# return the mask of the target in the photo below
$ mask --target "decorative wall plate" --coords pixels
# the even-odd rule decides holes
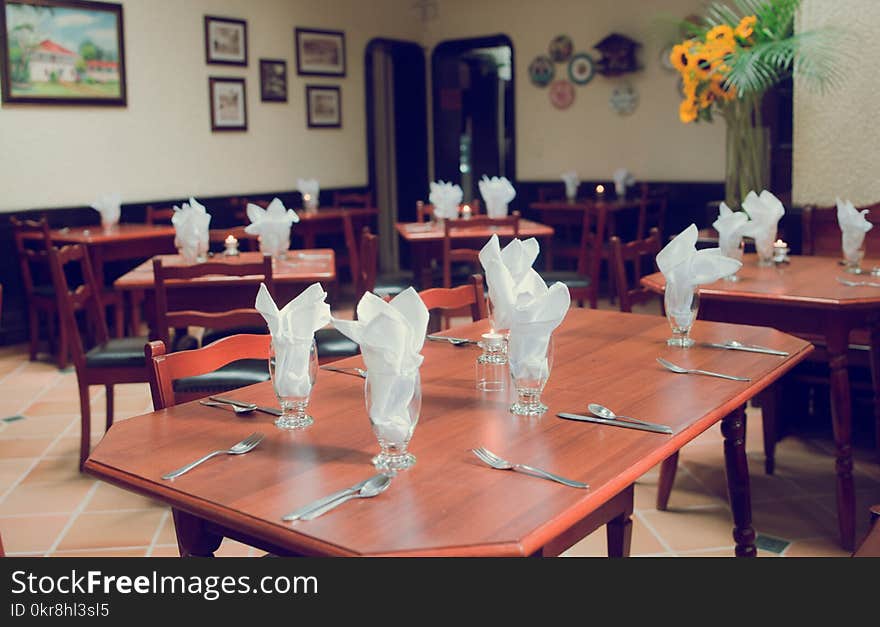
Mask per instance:
[[[550,57],[543,55],[539,55],[533,59],[528,68],[529,76],[532,83],[536,86],[541,87],[545,87],[553,80],[555,73],[555,67]]]
[[[613,90],[610,100],[610,105],[615,112],[621,115],[627,115],[632,113],[637,108],[638,102],[638,94],[635,88],[630,83],[624,83]]]
[[[573,52],[573,41],[568,35],[559,35],[550,42],[548,50],[551,58],[556,62],[561,63],[568,61],[570,59]]]
[[[569,76],[572,82],[578,85],[585,85],[591,81],[595,73],[594,63],[592,58],[589,54],[581,52],[574,55],[569,64],[568,70]]]
[[[575,97],[575,92],[574,85],[569,81],[560,79],[551,83],[549,91],[549,98],[554,107],[561,110],[569,108],[574,101]]]

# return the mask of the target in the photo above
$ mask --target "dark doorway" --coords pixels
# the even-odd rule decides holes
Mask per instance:
[[[367,45],[365,58],[367,124],[367,137],[370,186],[379,208],[380,266],[384,272],[395,272],[401,265],[408,266],[408,259],[400,259],[395,221],[416,221],[416,202],[425,196],[428,185],[427,91],[425,54],[421,45],[411,42],[375,38]]]
[[[515,183],[514,53],[511,39],[504,34],[485,37],[442,42],[432,51],[432,62],[435,178],[460,184],[466,201],[478,196],[478,181],[483,176],[505,176]]]

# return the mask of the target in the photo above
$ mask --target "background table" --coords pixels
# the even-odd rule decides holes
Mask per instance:
[[[302,432],[282,432],[272,425],[273,417],[255,413],[245,419],[227,411],[189,403],[114,424],[92,453],[85,470],[100,478],[173,506],[182,553],[211,553],[219,543],[218,532],[276,551],[322,555],[556,555],[586,535],[599,516],[644,473],[721,420],[738,555],[755,555],[745,449],[745,403],[805,357],[812,348],[807,342],[771,329],[697,322],[695,333],[709,342],[732,336],[791,352],[788,358],[711,349],[679,350],[665,346],[670,329],[665,318],[573,308],[555,335],[556,360],[543,398],[551,411],[537,419],[509,415],[509,395],[478,392],[474,385],[475,349],[428,342],[423,349],[421,416],[409,449],[418,457],[414,467],[396,476],[389,490],[376,498],[353,502],[312,521],[282,522],[281,515],[374,473],[370,460],[379,450],[364,408],[364,381],[357,377],[320,370],[308,409],[316,423]],[[559,419],[556,411],[584,412],[588,401],[600,402],[621,413],[672,426],[673,436]],[[588,490],[573,489],[545,480],[491,469],[477,460],[469,449],[482,445],[508,459],[528,463],[592,485]],[[231,445],[255,431],[265,432],[266,440],[247,456],[219,458],[172,482],[162,481],[160,475],[212,450]],[[654,361],[660,355],[685,365],[751,376],[749,383],[669,373]],[[276,402],[270,383],[240,389],[228,396],[274,406]],[[456,336],[476,337],[489,326],[485,320],[449,331]],[[360,357],[341,361],[339,365],[361,365]],[[629,520],[616,520],[617,528],[626,528]]]
[[[627,211],[637,211],[641,206],[641,200],[636,198],[622,199],[600,200],[580,199],[574,202],[561,201],[544,201],[534,202],[529,205],[529,209],[537,214],[540,222],[551,222],[548,215],[545,219],[545,214],[554,213],[554,225],[566,223],[579,227],[582,222],[582,212],[587,211],[605,212],[605,222],[608,236],[619,234],[617,220],[618,214]],[[567,212],[571,214],[567,219],[560,217]]]
[[[744,256],[739,282],[720,281],[700,287],[699,319],[769,326],[789,333],[824,339],[829,353],[832,419],[836,450],[837,494],[838,516],[841,544],[846,550],[853,550],[855,541],[855,502],[851,440],[852,428],[850,389],[847,361],[850,332],[858,328],[869,328],[871,339],[871,366],[875,397],[880,387],[880,288],[845,286],[838,282],[837,277],[858,280],[864,278],[843,272],[835,257],[791,256],[791,264],[769,267],[758,267],[756,255],[749,254]],[[642,278],[642,284],[659,294],[663,293],[665,282],[661,273],[656,273]],[[767,452],[772,459],[773,451],[771,441]],[[864,266],[870,268],[873,264],[866,260]],[[880,415],[875,399],[875,415]],[[728,336],[724,341],[739,338]]]

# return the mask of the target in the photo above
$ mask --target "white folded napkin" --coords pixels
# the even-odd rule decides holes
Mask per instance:
[[[463,190],[459,185],[440,180],[440,181],[430,183],[430,189],[429,200],[433,207],[434,216],[441,219],[454,219],[458,217],[459,213],[459,205],[461,204],[463,196]]]
[[[561,174],[561,177],[564,182],[566,190],[566,198],[572,200],[576,199],[577,195],[577,191],[580,184],[580,180],[578,174],[574,171],[569,171]]]
[[[314,283],[279,310],[265,285],[261,283],[254,306],[262,315],[266,321],[272,338],[272,344],[275,357],[275,374],[274,389],[279,396],[292,397],[304,397],[309,395],[312,383],[310,371],[310,353],[315,331],[327,325],[331,318],[329,305],[324,301],[327,295],[320,283]]]
[[[310,209],[316,209],[318,205],[320,188],[319,183],[316,179],[297,179],[297,188],[303,198],[303,203]],[[309,199],[305,199],[307,195]]]
[[[245,232],[259,237],[260,251],[277,259],[290,248],[290,235],[292,224],[299,221],[299,215],[292,209],[286,209],[281,200],[276,197],[270,203],[265,210],[257,205],[249,203],[246,210],[251,223],[245,227]]]
[[[836,198],[838,221],[842,235],[842,248],[846,259],[854,259],[857,255],[863,244],[866,233],[874,226],[866,217],[869,210],[865,209],[858,212],[851,201]]]
[[[734,212],[722,201],[719,208],[719,216],[712,225],[719,234],[719,247],[723,254],[727,254],[738,249],[740,245],[749,217],[745,212],[740,211]]]
[[[493,306],[493,324],[497,325],[496,330],[509,329],[509,346],[508,357],[512,375],[517,378],[543,379],[548,375],[547,348],[552,332],[563,320],[570,306],[570,295],[568,287],[559,281],[548,288],[545,282],[532,266],[539,252],[538,242],[534,238],[524,241],[515,239],[502,250],[497,235],[493,235],[480,252],[479,256],[484,270]]]
[[[411,286],[388,302],[370,292],[364,294],[357,306],[357,320],[332,319],[333,326],[360,346],[370,382],[370,419],[379,438],[395,444],[408,441],[415,424],[407,410],[415,393],[419,369],[424,359],[420,352],[424,343],[430,314],[418,294]]]
[[[698,228],[692,223],[688,228],[671,240],[657,255],[656,263],[666,280],[666,300],[667,314],[671,314],[680,326],[687,327],[693,322],[691,308],[694,286],[711,283],[723,277],[735,274],[742,265],[740,261],[723,256],[718,248],[697,250]]]
[[[634,177],[624,168],[619,168],[614,171],[612,176],[615,186],[615,192],[617,196],[622,198],[626,196],[627,187],[634,183]]]
[[[488,178],[485,174],[479,182],[480,192],[486,204],[487,217],[492,218],[501,218],[507,215],[508,211],[508,205],[516,195],[516,193],[510,181],[505,177],[496,177]]]
[[[754,238],[759,255],[765,257],[772,256],[772,245],[776,238],[778,223],[785,212],[784,206],[774,195],[767,190],[763,190],[758,196],[754,191],[750,191],[742,203],[743,208],[751,218],[744,228],[743,235]]]
[[[189,261],[193,261],[202,256],[206,255],[209,247],[209,226],[211,219],[204,206],[191,197],[188,202],[179,207],[175,205],[172,223],[176,231],[175,244],[180,250],[184,258]]]
[[[121,208],[121,195],[118,191],[100,195],[90,206],[97,211],[101,217],[101,224],[106,227],[118,224],[120,220]]]

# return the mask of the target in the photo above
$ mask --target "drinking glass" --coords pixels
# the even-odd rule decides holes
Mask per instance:
[[[774,227],[766,233],[755,237],[755,245],[758,258],[758,265],[761,267],[769,267],[774,265],[774,259],[775,253],[773,245],[776,239],[777,231]]]
[[[275,422],[276,427],[287,430],[296,430],[303,429],[313,424],[314,419],[305,412],[309,402],[311,389],[314,385],[318,368],[318,361],[316,345],[313,338],[309,351],[308,362],[308,384],[307,389],[295,390],[299,393],[292,393],[291,387],[285,376],[285,372],[289,369],[286,355],[291,350],[278,351],[274,339],[270,344],[269,369],[274,391],[281,407],[282,413]]]
[[[380,453],[372,459],[373,466],[384,472],[394,472],[407,469],[415,464],[416,458],[407,448],[419,418],[422,398],[419,371],[409,375],[386,374],[369,367],[365,383],[365,403],[371,426],[380,446]]]
[[[719,244],[722,255],[740,261],[742,261],[744,250],[744,242],[741,238],[731,239],[726,238],[720,239]],[[735,282],[739,280],[736,272],[728,276],[724,277],[724,281]]]
[[[844,231],[842,234],[842,246],[844,253],[844,258],[846,266],[844,271],[854,274],[862,274],[861,263],[865,255],[864,232],[850,233]]]
[[[547,405],[541,402],[541,395],[550,375],[553,363],[555,348],[555,342],[552,335],[548,338],[546,347],[541,350],[537,351],[537,360],[534,355],[529,355],[529,346],[524,347],[520,344],[524,342],[533,347],[535,342],[539,342],[538,338],[531,336],[522,337],[514,333],[510,339],[510,352],[508,358],[511,376],[516,394],[516,400],[510,408],[512,414],[522,416],[539,416],[544,414],[548,409]],[[525,356],[520,354],[526,352]]]
[[[687,348],[694,345],[695,341],[689,337],[689,333],[697,316],[699,305],[699,294],[697,286],[686,292],[680,289],[676,290],[668,283],[664,295],[664,306],[667,319],[672,329],[672,337],[667,340],[667,345],[682,348]]]

